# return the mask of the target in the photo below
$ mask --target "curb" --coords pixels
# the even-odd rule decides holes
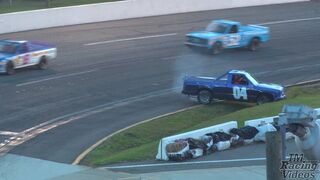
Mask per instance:
[[[313,79],[315,80],[304,81],[289,85],[284,86],[287,88],[290,87],[300,86],[303,85],[307,85],[316,83],[320,82],[320,79]]]
[[[85,157],[88,154],[97,147],[105,141],[115,135],[128,129],[144,123],[149,122],[156,119],[171,115],[188,110],[190,110],[201,106],[203,105],[196,105],[189,107],[185,108],[172,112],[161,115],[145,120],[131,125],[117,131],[105,137],[94,144],[84,151],[78,156],[77,157],[72,163],[72,165],[78,165]]]

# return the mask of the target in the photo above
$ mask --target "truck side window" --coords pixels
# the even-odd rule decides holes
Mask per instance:
[[[21,44],[21,45],[19,49],[20,53],[25,53],[29,52],[29,49],[27,44],[25,43]]]
[[[242,75],[238,75],[236,74],[232,76],[232,84],[244,85],[248,85],[248,80]]]
[[[231,35],[233,33],[238,33],[238,26],[236,25],[232,25],[230,31]]]

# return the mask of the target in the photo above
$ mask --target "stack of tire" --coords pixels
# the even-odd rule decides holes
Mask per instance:
[[[198,139],[193,138],[179,139],[171,143],[166,146],[166,152],[170,160],[175,161],[183,161],[189,159],[195,158],[218,151],[222,151],[227,149],[234,148],[255,142],[259,141],[265,142],[265,133],[271,131],[275,131],[277,130],[275,126],[271,124],[263,124],[256,127],[251,126],[247,126],[240,128],[235,128],[231,129],[228,133],[220,131],[206,134],[202,136]]]

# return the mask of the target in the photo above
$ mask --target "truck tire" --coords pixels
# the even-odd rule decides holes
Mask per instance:
[[[197,98],[199,103],[202,104],[207,105],[211,103],[213,98],[212,93],[208,90],[201,90],[198,94]]]
[[[211,51],[212,54],[215,55],[219,54],[223,51],[223,47],[221,42],[215,42]]]
[[[41,57],[41,58],[37,66],[39,68],[37,69],[44,70],[48,68],[48,62],[46,57]]]
[[[12,61],[8,61],[10,62],[7,62],[6,67],[6,73],[7,75],[11,75],[15,74],[15,72],[14,65]]]
[[[273,101],[269,98],[271,97],[266,96],[268,95],[263,94],[261,96],[260,94],[257,98],[256,103],[258,105],[260,105]]]
[[[256,51],[259,47],[260,43],[260,39],[256,37],[252,39],[249,44],[248,49],[251,51]]]

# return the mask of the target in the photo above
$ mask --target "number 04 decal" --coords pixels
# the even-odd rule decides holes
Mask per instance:
[[[234,88],[233,86],[233,97],[238,100],[240,100],[241,96],[243,99],[243,100],[247,100],[248,99],[247,94],[247,89],[244,87],[239,87],[235,86]]]
[[[230,35],[229,38],[228,46],[234,46],[239,45],[240,39],[241,41],[241,36],[239,35]]]

